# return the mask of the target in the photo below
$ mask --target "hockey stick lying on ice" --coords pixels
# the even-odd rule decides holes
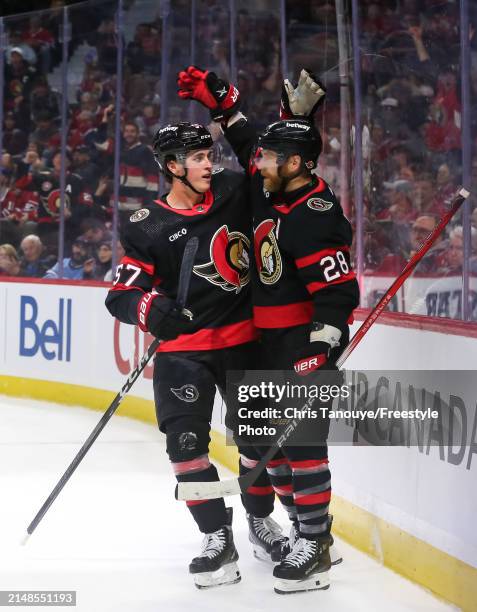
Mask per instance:
[[[284,445],[291,435],[299,426],[301,419],[295,418],[289,423],[284,431],[252,470],[246,474],[229,480],[209,482],[195,482],[179,483],[176,487],[176,498],[180,500],[196,500],[211,499],[244,493],[254,483],[266,466],[269,461],[273,459],[277,451]],[[434,242],[471,193],[465,189],[460,187],[450,204],[449,210],[443,215],[435,229],[430,233],[414,256],[410,259],[401,273],[395,280],[362,324],[339,358],[336,363],[339,370],[346,360],[363,338],[397,292],[416,267],[422,258],[429,250]],[[307,400],[303,408],[303,412],[313,404],[315,398]]]
[[[22,543],[25,544],[65,485],[68,481],[88,451],[108,422],[147,364],[155,353],[162,340],[155,338],[152,342],[136,367],[130,374],[127,380],[77,454],[28,527],[26,535]],[[197,237],[193,237],[186,243],[181,264],[176,303],[181,310],[185,308],[195,258],[199,242]]]

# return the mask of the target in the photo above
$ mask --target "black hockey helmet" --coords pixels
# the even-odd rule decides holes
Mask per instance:
[[[259,137],[258,146],[264,149],[268,149],[276,152],[280,155],[277,161],[279,165],[285,162],[288,157],[292,155],[300,155],[302,159],[302,165],[309,170],[311,170],[316,167],[318,158],[322,150],[322,142],[321,137],[318,131],[310,121],[303,119],[291,119],[278,121],[268,125],[264,131]]]
[[[154,136],[152,145],[154,157],[162,173],[168,178],[172,178],[172,174],[167,168],[167,160],[174,159],[182,163],[189,151],[210,148],[214,145],[211,134],[204,126],[187,122],[183,122],[175,124],[171,124],[159,129]]]

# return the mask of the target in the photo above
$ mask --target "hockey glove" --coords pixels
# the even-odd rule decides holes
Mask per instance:
[[[138,318],[138,324],[141,330],[145,332],[149,332],[154,336],[162,340],[172,340],[176,338],[181,334],[192,333],[191,313],[187,316],[187,311],[178,309],[174,301],[161,294],[154,292],[145,293],[138,304],[137,310]]]
[[[335,366],[329,362],[330,353],[332,348],[339,346],[339,342],[341,335],[341,331],[335,327],[317,322],[313,322],[311,326],[310,341],[306,346],[297,351],[294,365],[294,369],[297,374],[303,376],[307,375],[319,369],[328,369]]]
[[[211,116],[214,121],[220,122],[229,118],[239,110],[240,106],[240,95],[238,89],[233,85],[224,80],[218,78],[214,72],[205,71],[195,66],[189,66],[185,71],[181,71],[178,75],[177,83],[179,88],[178,93],[179,97],[183,99],[194,99],[210,110]]]
[[[302,69],[297,86],[295,88],[286,78],[283,83],[280,110],[280,119],[284,120],[296,117],[303,117],[308,118],[312,116],[323,102],[326,94],[326,89],[314,75],[308,70]]]

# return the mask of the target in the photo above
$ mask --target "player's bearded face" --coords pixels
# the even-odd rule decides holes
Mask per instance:
[[[275,192],[279,190],[282,182],[278,174],[278,155],[275,151],[264,149],[262,149],[254,160],[255,165],[264,179],[264,190],[271,192]]]
[[[271,150],[262,149],[256,157],[254,162],[264,179],[264,189],[269,192],[274,193],[280,191],[283,187],[283,179],[293,174],[296,170],[293,160],[282,153],[280,154]]]

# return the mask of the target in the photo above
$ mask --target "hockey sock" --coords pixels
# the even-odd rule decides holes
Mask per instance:
[[[329,469],[326,446],[307,454],[316,457],[321,454],[321,458],[295,458],[290,460],[293,484],[293,497],[297,511],[297,517],[299,524],[299,532],[302,537],[312,539],[328,533],[328,514],[331,495],[331,475]],[[311,449],[302,446],[299,453],[292,452],[296,449],[285,449],[292,455],[302,455]]]
[[[268,476],[267,472],[263,471],[253,485],[248,488],[246,493],[241,495],[243,505],[247,512],[256,517],[263,518],[267,517],[273,512],[275,495]],[[240,454],[239,471],[240,475],[248,474],[257,464],[259,460]]]
[[[293,496],[292,473],[287,457],[280,457],[272,460],[267,464],[267,472],[274,490],[283,506],[286,510],[291,520],[296,519],[296,509]]]
[[[202,533],[212,533],[227,523],[227,515],[224,501],[221,497],[220,499],[204,500],[195,500],[185,501],[193,517]],[[172,462],[172,466],[178,482],[209,481],[215,481],[219,480],[218,472],[215,466],[210,463],[207,455],[203,455],[189,461],[179,462]]]

